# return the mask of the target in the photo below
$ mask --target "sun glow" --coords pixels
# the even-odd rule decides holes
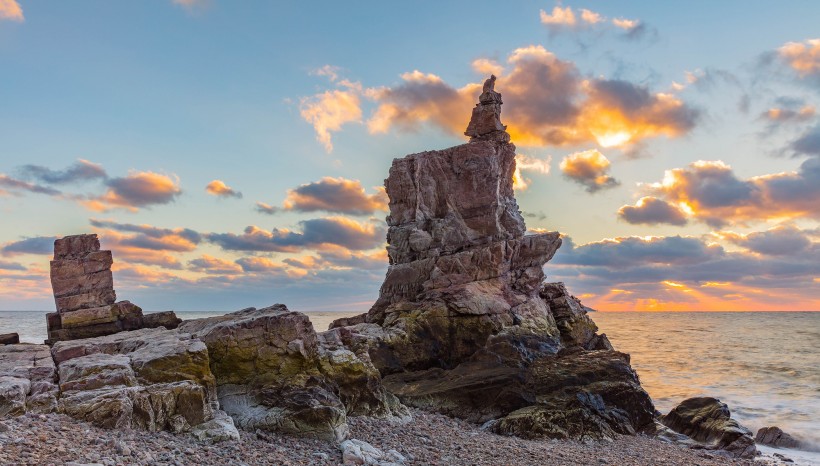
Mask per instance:
[[[632,137],[632,133],[625,131],[619,131],[615,132],[611,132],[603,133],[591,132],[601,146],[605,148],[620,146],[629,142]]]

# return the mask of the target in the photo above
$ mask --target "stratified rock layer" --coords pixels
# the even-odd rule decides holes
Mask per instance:
[[[161,313],[145,321],[141,308],[127,301],[116,302],[116,295],[113,285],[113,276],[111,270],[113,259],[111,251],[100,250],[99,238],[93,234],[66,236],[55,241],[54,258],[51,262],[51,280],[57,311],[47,315],[49,345],[59,341],[87,338],[107,335],[123,331],[162,326],[173,329],[179,321],[173,313]]]
[[[191,333],[204,341],[209,350],[211,370],[216,377],[217,391],[221,406],[240,427],[247,429],[265,429],[294,434],[341,440],[347,435],[346,415],[390,415],[401,406],[395,398],[384,390],[378,373],[365,357],[363,361],[355,353],[344,348],[337,348],[332,338],[320,341],[307,315],[290,311],[282,304],[262,309],[251,308],[222,316],[183,322],[178,330]]]
[[[222,422],[226,416],[219,417],[215,380],[210,368],[208,350],[203,342],[184,333],[162,329],[143,329],[101,337],[61,342],[56,343],[51,350],[59,375],[60,398],[59,411],[75,418],[91,422],[101,427],[114,428],[131,428],[151,431],[166,430],[177,432],[189,431],[204,424],[213,431],[215,426],[206,424],[218,417]],[[202,433],[203,437],[239,438],[234,427],[223,422],[220,435]]]

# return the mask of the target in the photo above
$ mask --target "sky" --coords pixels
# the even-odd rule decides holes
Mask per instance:
[[[517,147],[516,197],[531,232],[560,231],[565,243],[545,269],[549,281],[563,281],[585,304],[602,311],[693,311],[820,310],[820,59],[820,3],[814,2],[562,2],[294,2],[187,0],[49,2],[0,0],[0,310],[53,310],[48,271],[55,237],[94,232],[115,255],[114,276],[118,296],[150,310],[228,311],[285,302],[293,310],[365,312],[374,301],[388,265],[385,248],[387,197],[382,185],[394,157],[466,143],[464,131],[484,80],[493,72],[504,101],[502,117]]]

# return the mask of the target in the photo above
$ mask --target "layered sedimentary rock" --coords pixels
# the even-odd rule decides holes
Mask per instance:
[[[58,388],[56,384],[56,377],[55,366],[47,346],[43,345],[19,344],[0,345],[0,417],[18,415],[28,412],[39,413],[48,413],[56,409],[57,405]]]
[[[727,452],[733,456],[741,458],[754,458],[757,452],[754,440],[750,431],[739,424],[736,420],[731,418],[731,414],[727,405],[714,398],[708,397],[696,397],[685,400],[667,414],[660,417],[660,422],[673,431],[684,435],[697,442],[699,447]]]
[[[184,333],[162,329],[143,329],[95,338],[58,342],[51,350],[58,371],[60,392],[59,411],[75,418],[91,422],[98,426],[110,428],[129,428],[153,431],[166,430],[177,432],[196,431],[204,438],[239,438],[229,419],[218,411],[215,379],[210,369],[210,360],[207,348],[203,342]]]
[[[211,370],[216,377],[217,391],[222,408],[233,417],[238,426],[247,429],[265,429],[294,434],[341,440],[347,435],[346,415],[388,415],[398,408],[399,402],[382,387],[378,371],[351,351],[336,347],[331,336],[321,343],[307,315],[290,311],[282,304],[263,309],[251,308],[222,316],[184,322],[178,330],[191,333],[203,340],[209,349]]]
[[[764,427],[758,430],[755,436],[755,442],[758,444],[771,446],[781,448],[798,448],[801,446],[800,442],[789,434],[785,432],[777,426],[773,426],[769,427]]]
[[[477,422],[493,421],[488,425],[496,432],[531,437],[574,438],[609,438],[618,433],[633,433],[653,422],[654,407],[629,364],[629,356],[614,351],[604,335],[598,335],[583,306],[559,283],[545,284],[543,268],[562,243],[558,232],[528,235],[514,195],[515,148],[500,122],[501,95],[494,91],[492,77],[486,84],[467,131],[472,142],[444,150],[425,152],[394,160],[385,184],[390,203],[387,253],[391,262],[377,301],[367,314],[331,326],[348,348],[359,353],[366,351],[384,378],[384,385],[406,404],[435,410]]]
[[[134,330],[145,327],[157,327],[163,325],[171,329],[179,322],[173,314],[163,313],[148,318],[147,325],[141,308],[127,301],[116,302],[116,295],[113,285],[113,276],[111,270],[113,259],[111,251],[101,250],[97,235],[87,234],[64,237],[55,241],[54,257],[51,263],[51,280],[57,311],[47,315],[49,344],[59,341],[93,337],[107,335],[127,330]]]

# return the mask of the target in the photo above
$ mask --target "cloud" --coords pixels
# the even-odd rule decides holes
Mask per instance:
[[[668,224],[681,226],[687,224],[687,217],[679,208],[655,197],[648,196],[642,198],[633,206],[626,205],[621,207],[618,211],[618,217],[631,224],[645,224],[649,225],[662,224]]]
[[[820,156],[820,126],[815,126],[807,131],[802,135],[791,143],[789,147],[795,154],[802,155]]]
[[[732,232],[719,232],[714,235],[758,254],[774,256],[785,256],[799,254],[807,250],[813,245],[809,233],[791,225],[781,225],[765,231],[746,234],[739,234]]]
[[[284,229],[275,229],[269,231],[253,226],[247,227],[242,235],[228,233],[210,233],[205,235],[207,240],[218,245],[226,250],[242,251],[279,252],[296,252],[308,248],[320,248],[327,245],[338,245],[354,250],[367,250],[378,246],[384,243],[386,232],[382,226],[371,223],[362,223],[343,217],[327,217],[299,222],[302,232],[297,232]]]
[[[206,187],[206,192],[212,195],[220,197],[233,197],[238,199],[242,199],[242,193],[233,189],[226,185],[223,181],[219,180],[212,180]]]
[[[39,236],[26,238],[22,240],[6,243],[0,247],[0,255],[7,256],[11,256],[23,254],[48,255],[53,253],[54,242],[58,237],[45,237]]]
[[[172,0],[173,4],[181,6],[190,11],[199,8],[203,8],[209,4],[209,0]]]
[[[127,247],[158,251],[165,251],[184,252],[193,251],[203,240],[202,235],[194,230],[186,228],[178,228],[174,229],[160,228],[149,225],[140,225],[119,223],[107,220],[90,219],[90,224],[95,227],[123,233],[137,233],[134,235],[118,237],[117,244]]]
[[[273,215],[281,210],[278,207],[267,204],[263,202],[257,202],[255,208],[257,212],[269,215]]]
[[[820,83],[820,38],[810,39],[803,42],[789,42],[777,49],[777,55],[783,61],[797,74],[798,78],[816,83]]]
[[[521,154],[516,154],[516,166],[513,177],[513,186],[515,190],[520,191],[526,190],[531,182],[531,180],[525,177],[522,173],[535,173],[543,175],[550,174],[552,157],[548,156],[546,160]]]
[[[0,0],[0,20],[7,20],[20,22],[24,22],[24,17],[23,12],[19,4],[16,0]]]
[[[304,212],[324,211],[354,215],[364,215],[371,214],[377,211],[386,211],[388,199],[383,187],[378,187],[376,194],[367,194],[360,181],[341,178],[325,177],[318,181],[305,184],[293,189],[289,190],[283,204],[285,210]]]
[[[44,166],[34,165],[25,165],[19,168],[22,177],[28,179],[34,179],[40,182],[48,184],[67,184],[107,178],[107,173],[101,165],[86,160],[80,159],[64,170],[53,170]]]
[[[800,123],[812,120],[816,115],[815,107],[810,105],[806,105],[798,109],[779,107],[773,107],[761,114],[760,118],[769,122],[771,127],[775,127],[783,124]]]
[[[797,172],[785,172],[754,177],[745,180],[737,177],[729,166],[721,161],[697,161],[684,168],[678,168],[666,171],[662,182],[642,186],[648,195],[664,199],[668,203],[676,205],[690,217],[716,227],[738,222],[801,218],[820,218],[820,158],[812,158],[803,162]]]
[[[556,5],[550,14],[545,11],[540,9],[540,17],[541,23],[546,25],[551,29],[562,26],[567,26],[572,27],[578,24],[575,13],[573,11],[570,7],[566,7],[562,8],[560,5]]]
[[[188,266],[189,270],[208,274],[223,275],[237,274],[242,272],[243,270],[239,264],[215,257],[206,254],[199,258],[188,262]]]
[[[336,89],[326,91],[322,93],[300,99],[300,113],[303,119],[312,125],[317,134],[317,140],[322,143],[328,153],[332,152],[333,148],[331,133],[341,130],[342,125],[353,122],[360,122],[362,118],[360,99],[355,90],[351,89]]]
[[[480,75],[485,76],[494,75],[499,76],[504,73],[504,67],[500,64],[494,60],[484,58],[480,58],[473,61],[471,65],[474,71]]]
[[[574,153],[567,156],[560,162],[560,169],[565,177],[585,187],[587,192],[594,193],[600,190],[611,188],[618,186],[621,183],[608,174],[610,166],[610,162],[605,156],[595,149]]]
[[[22,265],[18,263],[5,261],[0,260],[0,270],[21,271],[26,271],[26,268]]]
[[[10,177],[4,174],[0,173],[0,194],[7,193],[7,190],[11,190],[13,194],[19,194],[20,191],[24,191],[52,196],[58,196],[62,194],[61,192],[55,189],[35,184],[30,183]]]
[[[603,310],[778,310],[815,309],[820,290],[812,286],[812,279],[820,274],[820,244],[815,243],[790,254],[763,254],[747,251],[728,251],[720,245],[702,238],[672,236],[668,237],[619,237],[576,246],[570,237],[564,237],[564,244],[547,268],[551,280],[563,280],[591,306]],[[765,243],[774,244],[767,233]],[[777,231],[783,240],[787,235]],[[747,236],[757,239],[754,233]]]
[[[94,211],[105,211],[117,208],[124,208],[135,211],[141,208],[172,203],[181,193],[178,178],[147,171],[132,171],[125,177],[111,178],[106,183],[108,190],[104,195],[81,200],[82,204]]]
[[[561,60],[538,44],[514,50],[507,59],[510,70],[498,78],[496,89],[502,92],[506,105],[503,117],[514,142],[527,146],[569,146],[592,143],[606,147],[635,145],[646,139],[659,136],[675,137],[688,133],[697,123],[700,113],[673,95],[650,92],[647,88],[624,81],[598,78],[584,79],[573,63]],[[415,72],[402,74],[402,84],[373,91],[370,95],[379,104],[368,122],[370,133],[383,133],[394,127],[403,131],[416,131],[421,123],[429,122],[454,135],[462,136],[470,115],[468,111],[474,105],[481,88],[481,83],[470,83],[460,88],[453,87],[436,75]]]
[[[266,272],[277,271],[285,269],[284,265],[280,263],[277,263],[267,258],[261,257],[245,257],[237,260],[234,262],[241,267],[243,271],[249,273]]]

